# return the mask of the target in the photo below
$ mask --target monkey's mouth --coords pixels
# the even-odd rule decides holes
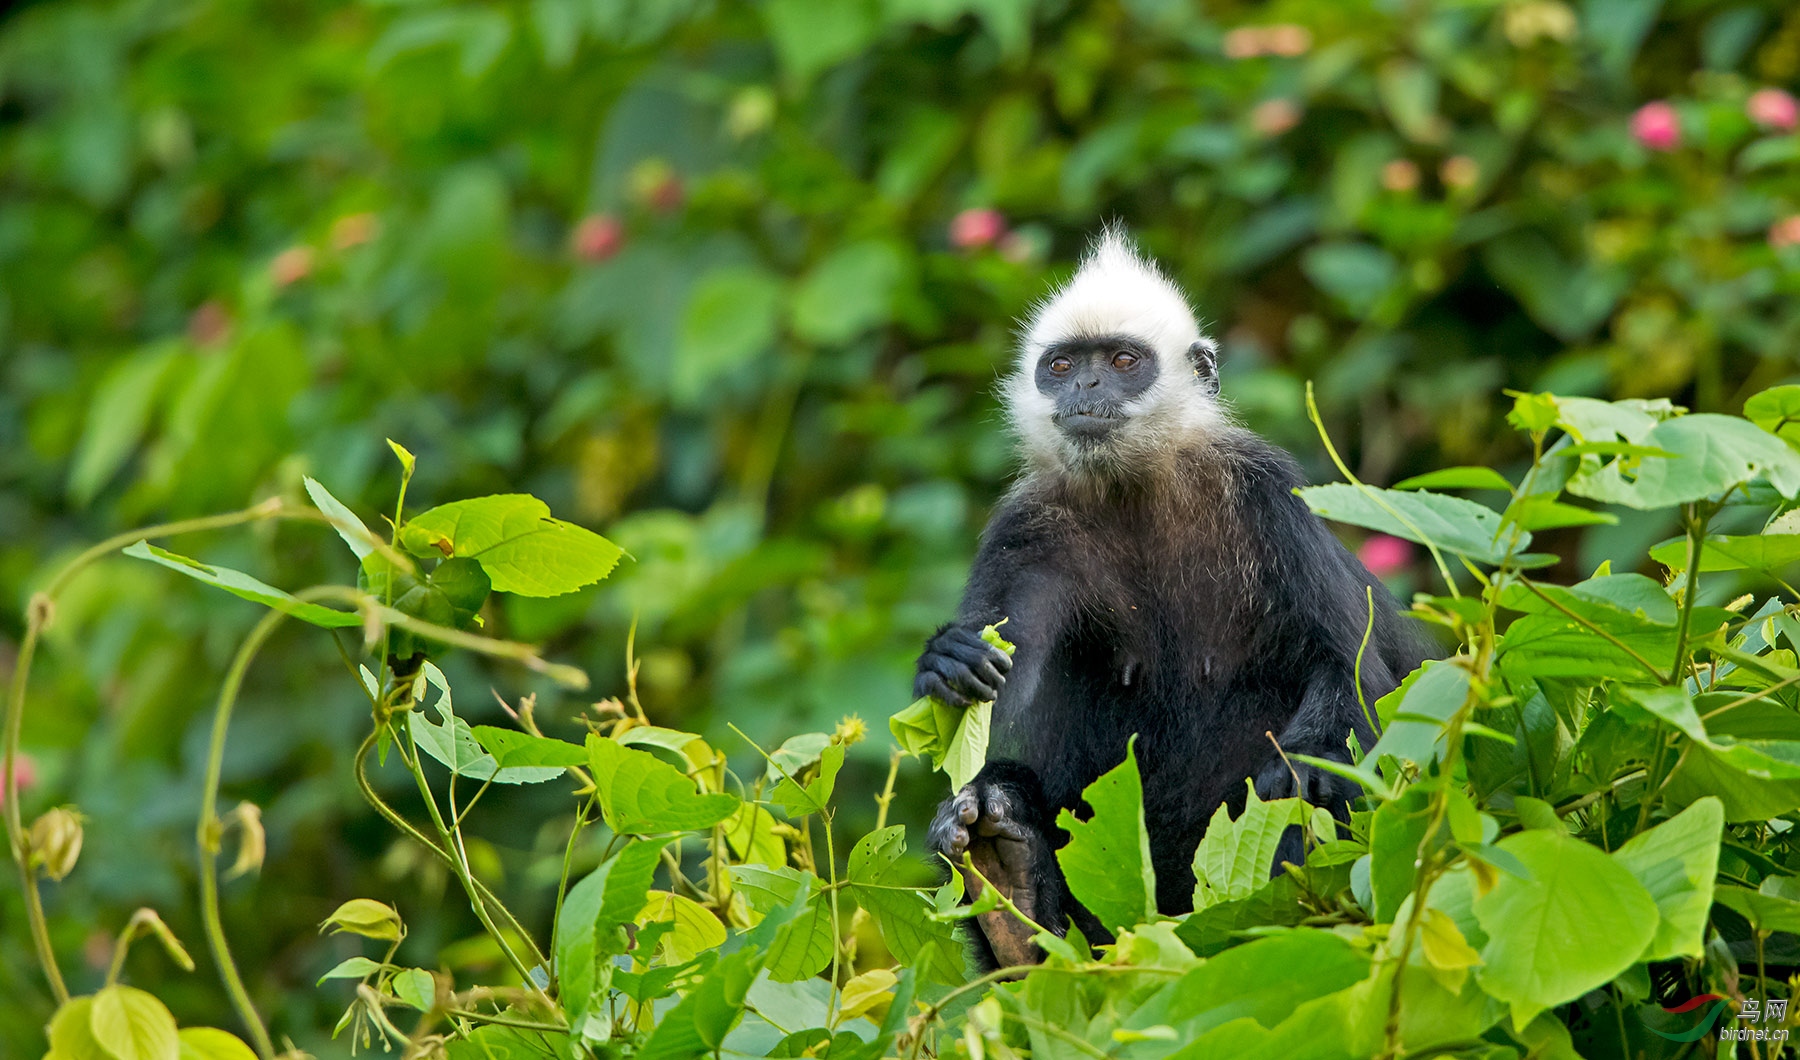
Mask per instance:
[[[1102,408],[1088,408],[1075,410],[1060,411],[1054,414],[1052,419],[1062,431],[1078,439],[1096,439],[1109,433],[1125,421],[1125,417],[1116,411]]]

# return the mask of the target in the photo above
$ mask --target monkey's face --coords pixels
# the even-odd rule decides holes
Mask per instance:
[[[1101,446],[1133,417],[1138,401],[1155,383],[1161,370],[1155,352],[1145,344],[1125,336],[1068,339],[1045,348],[1035,367],[1036,390],[1051,402],[1050,418],[1061,433],[1079,446]]]

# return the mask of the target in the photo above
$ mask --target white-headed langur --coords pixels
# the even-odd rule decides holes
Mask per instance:
[[[1249,777],[1262,799],[1298,794],[1344,818],[1357,786],[1328,772],[1283,760],[1269,733],[1284,751],[1346,761],[1352,732],[1366,750],[1375,741],[1357,694],[1359,652],[1362,693],[1371,708],[1425,657],[1424,638],[1387,591],[1293,492],[1303,479],[1292,457],[1234,422],[1219,396],[1215,343],[1203,336],[1185,296],[1118,230],[1101,235],[1073,279],[1038,305],[1024,329],[1016,368],[1004,383],[1004,398],[1023,451],[1024,469],[987,524],[957,617],[931,637],[917,665],[915,692],[959,705],[994,700],[989,762],[972,781],[942,804],[930,829],[929,848],[960,866],[965,856],[1035,922],[1061,933],[1071,919],[1090,940],[1112,937],[1068,892],[1053,852],[1067,838],[1054,824],[1060,807],[1082,812],[1082,789],[1122,760],[1135,733],[1160,911],[1173,915],[1192,910],[1194,851],[1219,804],[1240,810]],[[1041,960],[1029,928],[1001,908],[979,916],[969,938],[979,964],[989,968]],[[982,627],[1003,620],[1012,658],[980,639]],[[1297,835],[1289,835],[1277,860],[1300,861]]]

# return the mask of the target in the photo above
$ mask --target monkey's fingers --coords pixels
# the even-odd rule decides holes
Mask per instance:
[[[990,684],[966,664],[953,656],[930,654],[920,660],[921,676],[927,671],[939,676],[946,686],[959,693],[957,698],[949,701],[955,705],[966,706],[972,701],[991,701],[997,696],[998,682]]]
[[[915,698],[930,696],[941,700],[950,705],[960,707],[969,707],[973,701],[950,685],[943,675],[930,669],[921,669],[915,679],[914,692]],[[922,660],[922,667],[929,664]]]

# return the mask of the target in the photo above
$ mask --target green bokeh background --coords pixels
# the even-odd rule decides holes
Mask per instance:
[[[28,593],[78,547],[136,524],[239,507],[317,477],[374,525],[398,483],[386,436],[419,454],[414,504],[523,490],[624,545],[632,556],[600,590],[491,607],[488,627],[590,670],[598,697],[623,691],[625,635],[636,619],[643,699],[658,723],[773,740],[860,714],[876,732],[847,776],[845,828],[866,827],[886,756],[885,717],[906,703],[917,645],[953,609],[982,519],[1012,469],[992,384],[1009,363],[1013,323],[1074,261],[1102,220],[1122,219],[1184,285],[1223,348],[1224,389],[1245,422],[1296,451],[1317,479],[1333,475],[1303,410],[1306,380],[1352,468],[1377,485],[1437,466],[1518,461],[1503,389],[1664,398],[1712,411],[1795,375],[1800,346],[1800,251],[1776,227],[1800,211],[1800,138],[1746,113],[1752,91],[1797,83],[1800,8],[1765,2],[1289,0],[1267,4],[1140,0],[526,0],[517,3],[301,0],[37,0],[0,17],[0,672],[8,669]],[[99,982],[112,936],[137,905],[154,905],[202,960],[188,976],[147,947],[129,965],[188,1022],[233,1026],[196,927],[192,839],[207,721],[220,673],[257,610],[123,558],[82,577],[64,601],[38,667],[24,740],[34,772],[25,814],[72,802],[90,819],[81,867],[47,892],[57,945],[78,992]],[[322,633],[287,629],[253,672],[226,757],[226,803],[256,801],[269,830],[268,864],[223,892],[238,956],[276,1030],[323,1057],[345,991],[311,981],[355,947],[313,932],[333,904],[357,895],[395,902],[414,929],[407,956],[481,974],[475,924],[446,885],[363,806],[348,771],[367,713]],[[484,871],[534,924],[546,918],[566,823],[561,792],[531,789],[495,798],[473,821]],[[323,528],[265,526],[173,543],[290,588],[355,576],[349,553]],[[11,883],[0,889],[0,1055],[36,1056],[49,1007]],[[449,660],[465,714],[499,718],[492,696],[537,692],[545,725],[567,736],[587,703],[509,669]],[[1670,529],[1637,513],[1580,541],[1581,562],[1637,554]],[[1633,138],[1632,113],[1653,99],[1673,104],[1680,145],[1657,151]],[[909,763],[895,819],[919,823],[944,782]],[[1005,235],[959,247],[956,217],[993,210]]]

